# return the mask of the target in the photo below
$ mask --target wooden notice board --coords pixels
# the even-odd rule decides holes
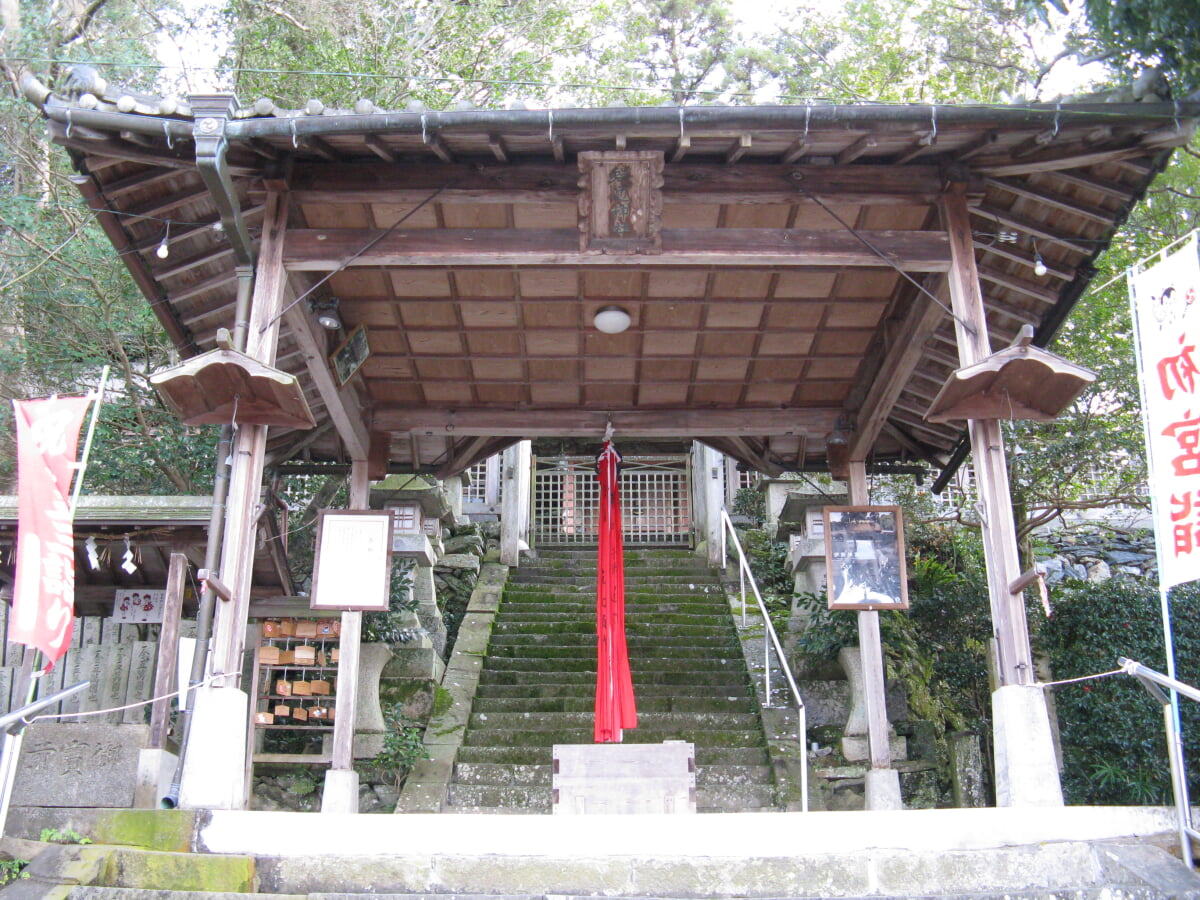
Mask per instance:
[[[390,570],[393,518],[390,511],[366,510],[321,510],[319,517],[310,606],[316,610],[342,610],[387,611],[389,604]]]

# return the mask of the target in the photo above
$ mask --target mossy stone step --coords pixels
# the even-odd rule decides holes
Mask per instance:
[[[645,658],[649,654],[658,654],[658,658],[662,658],[663,644],[670,643],[670,658],[686,658],[719,654],[732,655],[738,647],[725,638],[690,634],[678,634],[668,630],[651,638],[629,636],[627,644],[631,657]],[[534,657],[547,659],[560,658],[594,658],[596,653],[594,635],[590,642],[570,640],[571,635],[554,635],[544,642],[521,640],[494,643],[489,649],[489,657]]]
[[[777,808],[778,799],[776,790],[773,784],[717,784],[697,788],[697,812],[771,811]]]
[[[476,703],[498,700],[517,700],[536,701],[544,699],[587,699],[590,703],[594,696],[595,679],[581,679],[571,682],[551,678],[533,683],[523,682],[500,684],[490,680],[480,683],[475,694]],[[737,682],[724,685],[676,685],[635,683],[636,698],[639,705],[644,701],[678,701],[686,703],[694,701],[715,698],[731,702],[745,700],[754,702],[754,693],[748,683]]]
[[[452,813],[457,808],[479,812],[504,809],[529,814],[542,814],[553,812],[552,787],[545,786],[453,784],[448,792],[448,805]],[[775,788],[770,785],[740,785],[735,787],[720,785],[703,787],[698,785],[696,792],[697,812],[710,813],[753,810],[769,810],[775,807]]]
[[[762,731],[757,729],[740,730],[712,729],[690,725],[685,727],[662,730],[641,726],[625,733],[624,743],[661,743],[668,740],[691,742],[698,747],[753,748],[766,745]],[[593,742],[594,731],[590,724],[586,727],[551,729],[530,729],[468,728],[464,736],[463,746],[551,746],[555,744],[580,744]]]
[[[447,802],[451,812],[457,807],[477,810],[502,808],[530,814],[543,814],[552,812],[552,788],[547,785],[484,785],[452,783],[447,796]]]
[[[641,574],[634,574],[627,570],[625,574],[624,583],[627,589],[633,584],[644,588],[656,585],[687,585],[693,588],[713,587],[719,584],[709,574],[699,575],[688,572],[679,572],[675,574],[664,574],[660,572]],[[526,574],[508,583],[514,586],[534,586],[557,585],[596,586],[596,574],[572,570],[572,574]]]
[[[455,781],[460,784],[485,785],[521,785],[525,786],[538,785],[548,786],[552,784],[552,765],[528,765],[493,763],[460,763],[455,766]]]
[[[529,623],[522,630],[516,622],[497,623],[493,628],[491,639],[493,646],[510,646],[522,643],[533,645],[550,643],[564,645],[573,644],[596,645],[596,621],[568,621],[559,619],[553,622]],[[666,635],[673,640],[681,640],[689,634],[704,643],[718,639],[737,645],[737,638],[728,625],[713,622],[699,616],[683,623],[669,622],[658,627],[656,622],[631,621],[626,617],[627,637],[630,647],[653,647],[657,638],[660,642]],[[544,624],[544,629],[536,627]]]
[[[703,673],[713,671],[737,672],[744,667],[740,659],[734,659],[732,653],[719,658],[702,660],[702,665],[689,658],[657,657],[640,656],[629,660],[633,671],[655,671],[665,666],[684,672]],[[484,664],[484,670],[503,671],[548,671],[543,659],[535,656],[505,657],[488,655]],[[589,654],[588,658],[563,658],[556,661],[554,670],[566,672],[595,671],[595,658]]]
[[[471,714],[467,730],[523,730],[532,732],[549,731],[590,727],[594,721],[594,711],[575,711],[571,712],[482,712]],[[687,728],[720,731],[740,730],[751,732],[760,724],[755,713],[711,711],[691,713],[653,712],[638,710],[638,730],[656,730],[666,732]]]
[[[491,715],[501,713],[590,713],[594,712],[594,698],[591,694],[576,696],[563,696],[561,691],[557,695],[540,698],[519,697],[513,698],[486,698],[477,696],[472,707],[473,712]],[[643,695],[637,697],[638,713],[753,713],[752,699],[748,695],[737,697],[715,696],[682,698],[668,696],[648,697]]]
[[[552,766],[552,745],[528,746],[467,745],[460,748],[457,757],[457,764],[506,764],[534,766],[539,765]],[[698,773],[706,766],[732,765],[769,766],[768,752],[765,746],[744,747],[714,747],[697,745],[696,752]],[[592,743],[590,732],[586,739],[575,743]],[[626,743],[630,742],[627,738],[634,732],[626,732]]]
[[[707,596],[724,601],[724,592],[720,585],[709,583],[686,583],[626,584],[625,596],[628,602],[639,597],[666,596]],[[560,582],[541,584],[517,584],[506,589],[506,594],[521,594],[529,596],[546,595],[559,595],[563,596],[595,594],[596,584],[594,580],[580,579],[564,583]]]
[[[749,686],[749,675],[743,670],[728,666],[717,672],[710,667],[701,671],[684,671],[670,670],[660,671],[634,670],[635,692],[653,685],[700,688],[707,686],[711,689],[722,691]],[[492,669],[485,666],[481,674],[480,685],[529,685],[529,671],[513,666]],[[596,673],[594,668],[581,668],[568,671],[562,670],[552,673],[539,673],[535,683],[552,684],[595,685]]]

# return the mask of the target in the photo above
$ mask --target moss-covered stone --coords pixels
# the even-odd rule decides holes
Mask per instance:
[[[174,891],[251,892],[255,890],[255,863],[252,857],[216,854],[175,853],[117,849],[109,857],[103,876],[104,885],[114,887],[142,887]]]
[[[96,843],[125,845],[159,851],[186,852],[192,849],[194,835],[197,828],[197,812],[187,810],[139,810],[130,809],[105,811],[97,815],[88,831],[88,837]]]

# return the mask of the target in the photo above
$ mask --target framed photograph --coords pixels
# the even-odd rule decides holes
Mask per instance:
[[[901,508],[894,506],[848,506],[844,507],[825,507],[823,511],[827,569],[828,608],[835,609],[881,610],[909,608]]]
[[[368,510],[340,510],[326,509],[319,512],[310,607],[316,610],[344,610],[385,611],[389,608],[390,574],[393,517],[390,511]]]
[[[370,354],[367,331],[364,325],[359,325],[333,353],[330,357],[330,364],[340,385],[345,385],[364,363]]]

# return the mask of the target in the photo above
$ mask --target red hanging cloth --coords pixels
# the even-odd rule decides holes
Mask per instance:
[[[618,481],[621,456],[606,438],[597,461],[599,484],[599,532],[597,590],[597,675],[594,742],[621,742],[623,730],[637,727],[637,716],[625,634],[623,542],[621,513]]]

